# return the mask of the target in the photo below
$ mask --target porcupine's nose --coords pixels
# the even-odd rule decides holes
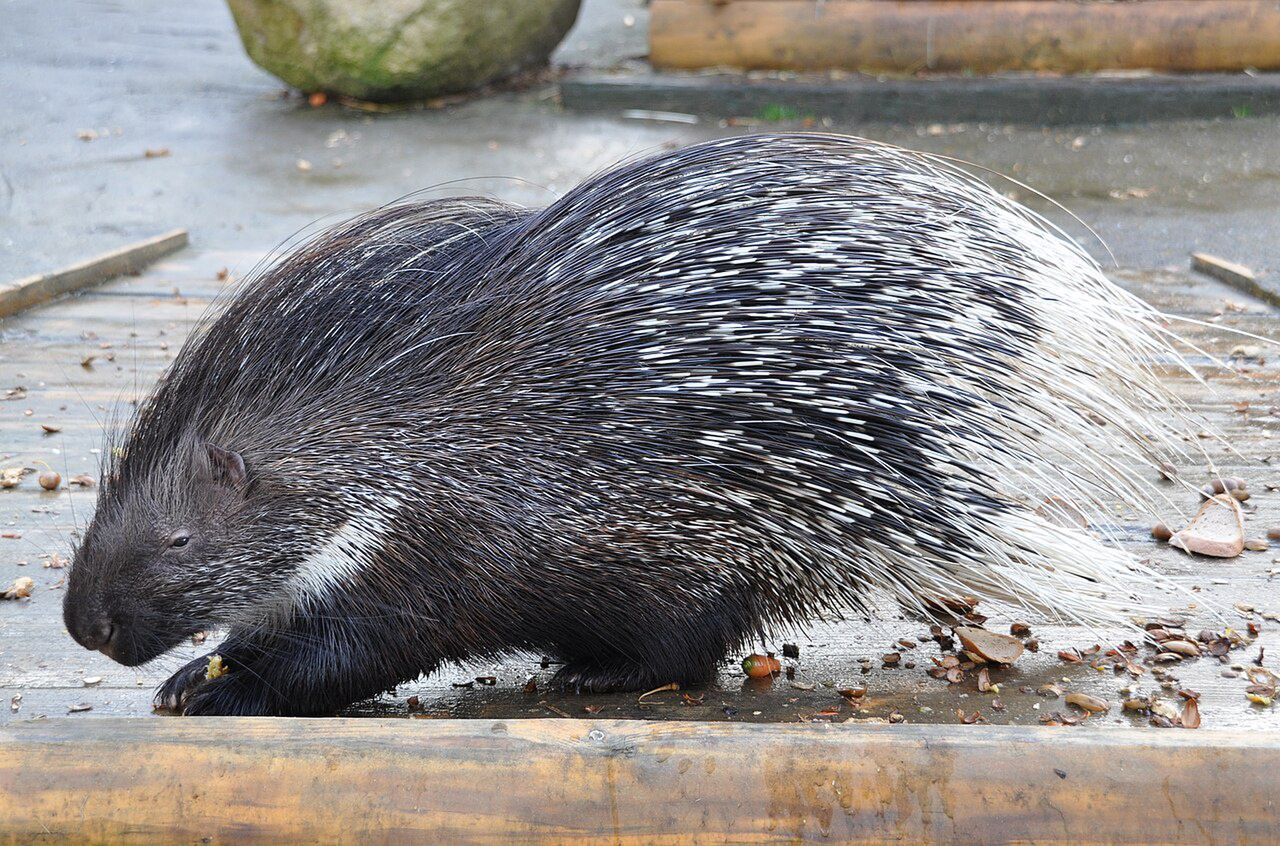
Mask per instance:
[[[87,649],[100,651],[106,656],[114,659],[113,651],[117,640],[118,627],[109,619],[105,617],[100,617],[86,622],[77,627],[78,631],[71,632],[77,641]]]

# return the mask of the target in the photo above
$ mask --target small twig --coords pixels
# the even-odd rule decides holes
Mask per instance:
[[[672,682],[641,694],[638,698],[637,703],[643,703],[646,697],[661,692],[679,690],[679,683]]]
[[[572,719],[571,715],[563,710],[553,705],[545,700],[541,700],[538,704],[559,716]]]

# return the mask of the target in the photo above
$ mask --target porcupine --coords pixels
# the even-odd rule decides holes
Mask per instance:
[[[401,202],[337,226],[256,275],[184,347],[105,465],[96,512],[75,553],[64,606],[67,628],[81,644],[131,666],[155,658],[195,631],[224,626],[226,675],[207,681],[202,657],[161,685],[157,700],[190,714],[325,714],[453,662],[530,650],[559,657],[556,685],[585,692],[706,683],[726,655],[754,639],[828,611],[862,610],[877,591],[912,607],[961,592],[1085,621],[1114,622],[1143,578],[1128,554],[1034,508],[1049,493],[1087,509],[1117,498],[1150,503],[1154,489],[1126,458],[1159,459],[1171,440],[1154,421],[1171,404],[1151,365],[1172,349],[1159,313],[1109,282],[1095,263],[1042,219],[941,159],[854,138],[820,135],[768,135],[717,140],[619,165],[533,212],[484,199]]]

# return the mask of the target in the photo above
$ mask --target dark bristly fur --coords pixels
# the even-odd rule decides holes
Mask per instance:
[[[1000,486],[1003,466],[1087,437],[1086,413],[1107,414],[1128,435],[1129,395],[1152,391],[1140,366],[1146,316],[1069,247],[1045,259],[1044,228],[987,189],[926,159],[853,139],[783,135],[713,142],[615,168],[535,213],[484,200],[411,202],[380,210],[328,232],[256,277],[190,341],[142,409],[105,470],[97,512],[76,554],[66,597],[67,628],[82,642],[130,665],[152,659],[194,631],[224,624],[226,676],[206,682],[201,658],[162,686],[158,699],[189,714],[324,714],[435,669],[440,663],[528,649],[564,658],[557,683],[586,691],[701,683],[744,641],[823,609],[859,607],[874,586],[911,600],[956,586],[1078,612],[1095,599],[1073,599],[1065,580],[1096,584],[1108,577],[1065,562],[1093,539],[1040,537],[1034,516]],[[1057,321],[1039,286],[1076,296],[1084,320],[1118,336],[1133,369],[1040,363]],[[1077,385],[1070,397],[1045,386],[1067,372]]]

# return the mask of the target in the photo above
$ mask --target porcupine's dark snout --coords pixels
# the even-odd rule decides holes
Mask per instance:
[[[86,649],[97,650],[114,659],[113,651],[118,642],[117,637],[119,629],[105,613],[100,612],[83,614],[69,610],[66,619],[67,629],[74,639]]]
[[[74,579],[64,598],[64,624],[74,640],[86,649],[99,651],[113,660],[128,666],[142,663],[133,644],[136,639],[124,621],[125,617],[110,607],[101,591],[94,590],[87,579]]]

